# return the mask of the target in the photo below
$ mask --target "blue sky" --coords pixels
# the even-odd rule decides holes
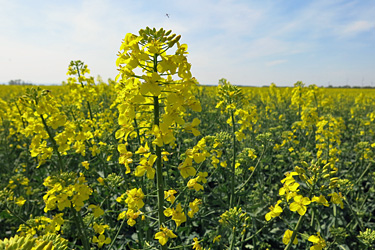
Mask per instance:
[[[146,26],[166,29],[182,36],[181,42],[188,44],[188,59],[192,66],[192,72],[201,84],[216,84],[220,78],[227,78],[232,84],[257,86],[268,85],[272,82],[279,86],[291,86],[297,81],[302,81],[307,84],[328,85],[375,85],[375,0],[369,0],[284,0],[245,0],[241,1],[221,0],[193,0],[185,1],[171,0],[137,1],[121,0],[74,0],[56,1],[0,0],[0,83],[6,83],[13,79],[20,79],[34,83],[60,83],[66,79],[67,66],[71,60],[81,60],[88,64],[93,76],[99,75],[104,79],[115,78],[117,72],[115,62],[117,53],[122,40],[128,32],[135,33]]]

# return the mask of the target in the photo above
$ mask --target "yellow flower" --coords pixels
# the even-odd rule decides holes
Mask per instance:
[[[325,197],[322,195],[318,196],[320,197],[315,196],[312,198],[312,202],[316,202],[323,205],[327,207],[329,207],[329,204]]]
[[[119,144],[118,146],[118,150],[120,154],[119,161],[120,164],[124,164],[126,168],[126,174],[130,173],[130,169],[129,164],[133,162],[134,161],[130,158],[133,156],[133,153],[128,151],[125,144]]]
[[[240,141],[244,140],[246,137],[246,135],[241,131],[236,131],[235,134],[237,140]]]
[[[101,234],[102,234],[106,231],[104,230],[109,228],[109,226],[104,224],[102,225],[100,225],[96,223],[94,223],[93,229],[94,229],[96,233]]]
[[[102,177],[98,177],[97,180],[99,183],[103,185],[104,183],[104,179]]]
[[[171,154],[169,152],[163,151],[161,155],[162,155],[162,160],[164,161],[168,161],[168,156]]]
[[[155,144],[160,147],[161,147],[166,144],[170,144],[175,141],[175,136],[174,138],[172,129],[169,129],[168,125],[165,123],[163,123],[159,125],[161,126],[154,125],[153,128],[153,134],[155,135],[155,139],[153,142],[153,144]]]
[[[88,161],[85,161],[81,162],[82,166],[85,167],[86,170],[89,170],[89,162]]]
[[[301,216],[305,214],[307,210],[306,206],[310,204],[311,202],[309,198],[307,197],[303,197],[302,195],[298,195],[294,197],[294,202],[290,204],[290,210],[294,212],[297,211]]]
[[[282,183],[285,185],[289,185],[295,182],[295,180],[293,176],[295,176],[299,174],[296,172],[289,172],[285,174],[286,176],[285,178],[281,180],[281,184]]]
[[[124,212],[121,212],[118,216],[117,220],[120,220],[125,218],[126,216],[126,211],[122,211]]]
[[[106,237],[102,234],[100,234],[98,238],[95,235],[93,238],[92,242],[94,243],[98,243],[98,247],[100,248],[105,244],[109,244],[111,243],[111,239],[108,237]]]
[[[283,210],[279,205],[281,202],[281,200],[278,200],[276,205],[275,206],[275,207],[272,206],[268,208],[271,210],[271,211],[265,215],[265,219],[268,221],[272,219],[273,218],[278,217],[283,211]]]
[[[257,155],[255,153],[255,149],[249,149],[248,152],[248,157],[249,157],[253,160],[257,158]]]
[[[175,200],[176,199],[174,195],[177,194],[177,191],[173,190],[167,190],[169,191],[164,191],[164,196],[167,201],[171,202],[171,204],[173,204]]]
[[[293,232],[294,231],[292,231],[288,229],[287,228],[286,232],[285,232],[282,240],[285,245],[288,245],[291,239]],[[293,245],[294,244],[296,245],[298,242],[298,240],[296,236],[293,241]]]
[[[335,191],[334,193],[327,195],[330,196],[331,196],[331,201],[332,203],[340,205],[340,206],[342,210],[344,206],[343,201],[343,197],[341,193],[341,191],[338,195]]]
[[[186,217],[183,211],[180,202],[176,207],[176,209],[170,208],[166,208],[168,209],[164,210],[164,215],[168,217],[172,216],[172,220],[175,221],[176,225],[176,227],[180,226],[183,222],[186,222]]]
[[[161,227],[159,232],[155,234],[155,239],[158,239],[160,244],[163,245],[165,245],[167,242],[169,238],[176,238],[177,236],[169,229],[165,227]]]
[[[189,203],[189,206],[191,210],[188,212],[188,216],[191,218],[193,218],[194,214],[198,212],[199,210],[199,205],[203,204],[202,203],[202,200],[196,198],[194,201]]]
[[[228,167],[227,166],[227,162],[225,161],[224,161],[220,163],[220,167],[221,166],[224,168]]]
[[[161,79],[161,77],[156,73],[158,72],[153,72],[151,77],[143,75],[142,77],[145,82],[141,85],[140,92],[142,95],[146,95],[149,93],[150,93],[154,96],[159,96],[161,93],[161,88],[158,83],[157,81]]]
[[[134,226],[136,224],[136,220],[141,213],[139,210],[137,212],[133,211],[135,210],[129,209],[128,210],[126,213],[126,217],[128,218],[127,223],[130,226]]]
[[[26,200],[23,196],[20,196],[20,197],[16,199],[15,203],[19,206],[21,207],[25,204]]]
[[[185,130],[185,131],[193,133],[194,136],[199,136],[200,134],[200,133],[195,127],[199,125],[201,121],[197,118],[194,118],[192,122],[191,123],[187,123],[183,126]]]
[[[202,183],[206,183],[207,181],[206,176],[207,178],[208,174],[207,172],[199,172],[198,175],[198,181]]]
[[[321,237],[319,232],[318,231],[317,235],[313,235],[308,238],[308,241],[313,242],[314,244],[311,248],[310,246],[310,250],[321,250],[325,248],[326,247],[326,243],[324,239]]]
[[[50,210],[54,210],[57,206],[60,211],[66,208],[72,206],[77,210],[75,211],[80,211],[84,205],[84,201],[88,200],[90,195],[92,194],[92,190],[89,186],[85,184],[85,178],[81,172],[79,177],[74,185],[63,186],[61,183],[56,183],[52,185],[50,184],[51,178],[46,178],[43,184],[49,188],[48,192],[42,197],[46,205],[44,209],[45,213]]]
[[[213,240],[213,243],[218,242],[220,241],[221,237],[221,235],[217,235]]]
[[[104,214],[104,211],[98,206],[91,204],[93,205],[89,205],[88,208],[93,210],[94,217],[98,218],[99,217]]]
[[[136,211],[144,206],[143,197],[144,199],[144,194],[141,188],[135,188],[131,190],[128,190],[127,193],[127,197],[125,201],[128,205],[128,208]]]
[[[196,174],[196,170],[193,166],[192,168],[192,160],[191,158],[187,158],[178,168],[180,171],[180,173],[184,179],[185,179],[190,176],[194,176]]]
[[[292,172],[286,174],[287,177],[280,181],[284,184],[282,188],[279,189],[279,194],[280,196],[284,196],[285,195],[287,201],[288,201],[293,197],[297,195],[299,185],[292,176],[297,175],[299,174],[296,172]]]
[[[150,150],[147,141],[144,147],[142,144],[135,153],[136,154],[145,154],[150,152]]]
[[[196,237],[192,240],[194,240],[193,247],[193,249],[199,250],[203,250],[203,247],[200,245],[197,237]]]
[[[217,168],[217,164],[219,164],[220,160],[219,162],[219,158],[218,160],[214,155],[211,159],[211,162],[214,167]]]
[[[147,171],[147,178],[150,179],[154,179],[155,174],[155,170],[153,167],[154,162],[156,161],[157,157],[156,155],[151,155],[149,156],[147,155],[140,160],[140,163],[137,167],[135,171],[135,176],[139,177],[143,176]]]
[[[187,187],[190,189],[195,189],[197,191],[202,190],[204,189],[202,185],[198,183],[198,181],[199,177],[191,179],[190,179],[188,183],[187,182]]]

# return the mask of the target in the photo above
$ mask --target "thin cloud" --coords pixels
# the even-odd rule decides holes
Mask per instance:
[[[375,24],[367,21],[355,21],[345,26],[342,31],[342,35],[347,36],[354,36],[360,33],[365,32],[372,30],[375,31]]]
[[[282,64],[287,62],[287,60],[275,60],[267,62],[266,63],[265,65],[268,66],[268,67],[277,65]]]

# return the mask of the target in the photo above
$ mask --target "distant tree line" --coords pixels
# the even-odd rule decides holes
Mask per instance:
[[[355,85],[353,86],[349,85],[335,86],[331,85],[325,86],[322,85],[319,87],[324,88],[354,88],[359,89],[357,88],[370,89],[375,88],[375,86],[369,86],[371,85],[363,86]],[[238,85],[236,86],[243,87],[258,87],[256,86],[244,86]],[[283,88],[286,87],[292,87],[290,86],[276,86],[279,87]],[[269,85],[264,85],[261,87],[269,87]]]
[[[370,88],[375,88],[374,86],[357,86],[359,85],[352,86],[348,85],[338,86],[334,86],[330,85],[326,88],[367,88],[365,89]]]
[[[21,80],[21,79],[17,79],[15,80],[11,80],[9,81],[9,85],[32,85],[31,83],[27,83],[27,82]]]

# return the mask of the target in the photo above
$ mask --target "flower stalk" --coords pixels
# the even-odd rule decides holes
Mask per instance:
[[[229,205],[229,209],[232,208],[233,208],[235,193],[235,174],[236,156],[236,136],[235,134],[236,130],[235,121],[234,117],[233,110],[231,110],[232,128],[232,141],[233,145],[232,152],[233,162],[232,160],[231,179],[231,192]]]

